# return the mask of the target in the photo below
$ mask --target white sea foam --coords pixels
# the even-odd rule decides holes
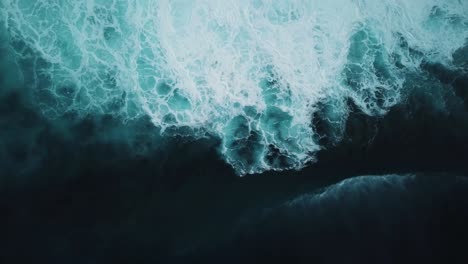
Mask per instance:
[[[312,118],[319,102],[330,102],[329,119],[342,127],[348,112],[345,100],[350,97],[367,115],[380,115],[399,102],[405,81],[405,72],[417,71],[423,59],[450,65],[453,51],[463,46],[468,36],[468,2],[453,0],[378,1],[362,0],[276,0],[157,0],[91,0],[83,1],[61,0],[3,0],[0,8],[18,57],[35,60],[33,73],[36,92],[44,114],[53,117],[71,111],[82,115],[98,113],[113,114],[125,120],[147,115],[168,136],[178,133],[178,129],[190,127],[194,138],[208,134],[222,139],[221,153],[240,175],[268,170],[299,169],[314,159],[314,154],[321,148],[316,141]],[[33,53],[25,52],[27,46]]]

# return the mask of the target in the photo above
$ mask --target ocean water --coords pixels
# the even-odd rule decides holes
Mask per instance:
[[[50,263],[133,263],[215,261],[271,260],[277,257],[299,256],[325,263],[341,263],[347,260],[392,263],[412,259],[426,262],[465,259],[458,240],[468,242],[468,233],[462,222],[468,218],[465,194],[468,156],[468,1],[456,0],[373,1],[365,0],[240,0],[236,1],[194,0],[4,0],[0,2],[0,208],[5,214],[0,223],[6,237],[0,240],[0,255],[8,263],[41,259]]]
[[[424,65],[439,65],[453,70],[464,68],[453,56],[456,51],[463,50],[468,34],[467,2],[461,1],[385,1],[378,3],[345,0],[328,3],[321,1],[172,1],[24,1],[2,1],[2,27],[9,42],[8,51],[22,70],[22,81],[29,86],[39,111],[47,118],[60,118],[69,112],[80,117],[91,115],[110,115],[125,123],[143,117],[149,118],[160,134],[168,137],[180,135],[196,138],[213,137],[221,140],[220,155],[241,175],[273,170],[300,169],[314,161],[317,153],[323,146],[317,141],[322,136],[312,124],[318,111],[328,127],[327,136],[339,142],[350,110],[347,101],[351,100],[359,110],[370,116],[384,115],[393,106],[405,99],[406,90],[416,89],[419,82],[412,80],[413,75],[419,75]]]
[[[321,263],[364,262],[364,263],[427,262],[432,263],[455,262],[466,259],[460,251],[467,238],[467,233],[463,223],[467,216],[467,212],[457,212],[461,208],[466,208],[467,200],[464,194],[467,186],[466,178],[453,177],[448,180],[427,176],[423,178],[418,175],[384,175],[374,176],[368,175],[348,179],[336,184],[299,196],[273,207],[264,209],[244,217],[231,236],[221,243],[211,245],[206,252],[188,251],[190,261],[239,263],[278,262],[290,261],[304,263],[315,261]],[[454,243],[444,244],[455,239],[460,239]],[[421,218],[434,215],[438,217]]]

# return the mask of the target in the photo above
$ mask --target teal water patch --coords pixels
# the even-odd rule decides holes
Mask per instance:
[[[400,101],[400,91],[403,84],[403,80],[393,62],[384,45],[371,27],[366,25],[359,25],[357,30],[351,38],[350,48],[344,73],[347,84],[352,92],[351,96],[360,107],[368,114],[382,114],[395,104]]]

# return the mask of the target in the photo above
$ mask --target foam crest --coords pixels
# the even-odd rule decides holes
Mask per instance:
[[[148,116],[165,135],[188,134],[195,138],[209,135],[222,139],[221,153],[240,175],[270,170],[299,169],[314,160],[314,155],[319,149],[312,120],[319,103],[334,104],[326,114],[338,131],[343,127],[348,111],[345,101],[350,98],[368,115],[380,115],[400,101],[406,72],[417,71],[422,60],[431,60],[450,65],[454,51],[463,46],[468,35],[467,4],[459,1],[385,1],[349,0],[323,1],[293,0],[289,1],[255,0],[226,1],[204,0],[117,1],[103,0],[74,1],[58,0],[29,1],[23,0],[5,0],[1,8],[18,60],[33,60],[32,79],[38,101],[45,116],[56,117],[70,111],[82,116],[90,114],[111,114],[125,120]]]

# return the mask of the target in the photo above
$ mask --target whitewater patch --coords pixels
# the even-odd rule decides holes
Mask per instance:
[[[197,138],[211,136],[221,139],[220,153],[240,176],[270,170],[299,169],[316,160],[314,155],[320,148],[313,122],[319,104],[326,104],[320,110],[323,118],[338,131],[342,131],[349,111],[346,101],[350,99],[367,115],[382,115],[401,100],[407,73],[418,73],[422,61],[436,62],[453,68],[453,53],[465,45],[468,34],[468,2],[452,0],[380,1],[353,0],[319,1],[298,0],[284,1],[258,0],[224,1],[206,0],[115,1],[105,0],[73,1],[61,0],[5,0],[0,4],[1,24],[8,34],[12,51],[22,69],[24,80],[31,88],[39,108],[46,117],[57,118],[69,112],[81,116],[109,114],[119,118],[124,122],[146,116],[166,137],[182,134]]]

